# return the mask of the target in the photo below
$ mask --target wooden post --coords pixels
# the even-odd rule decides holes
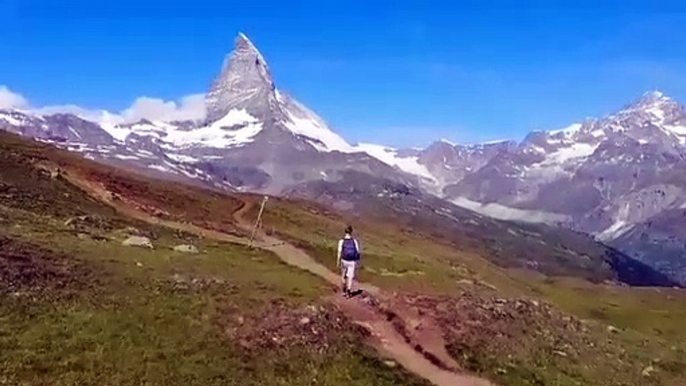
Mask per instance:
[[[257,231],[258,227],[261,223],[263,213],[266,203],[268,199],[268,196],[264,196],[256,222],[253,229],[249,244],[250,247],[252,247],[253,241]]]

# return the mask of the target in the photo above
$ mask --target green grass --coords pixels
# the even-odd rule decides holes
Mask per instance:
[[[22,242],[30,242],[45,246],[55,253],[83,263],[95,274],[96,280],[82,287],[36,292],[31,288],[0,295],[0,378],[2,384],[39,385],[157,384],[162,385],[264,385],[357,384],[362,385],[423,384],[406,374],[386,366],[361,344],[361,337],[349,331],[329,331],[340,335],[325,353],[315,353],[297,345],[285,348],[278,356],[264,360],[247,355],[222,331],[228,320],[243,316],[246,324],[257,323],[256,317],[267,315],[273,301],[285,302],[292,310],[319,304],[318,297],[329,290],[319,279],[285,265],[275,256],[236,245],[194,240],[201,251],[197,256],[171,251],[173,246],[187,241],[175,237],[173,232],[161,228],[151,229],[157,236],[154,250],[121,246],[117,232],[111,232],[112,240],[107,242],[78,238],[67,232],[59,221],[38,223],[31,214],[5,210],[4,215],[12,214],[16,221],[15,226],[0,228],[0,232]],[[54,291],[71,294],[64,297]]]
[[[577,280],[562,279],[537,283],[535,289],[564,309],[586,319],[595,319],[623,329],[630,329],[662,338],[667,341],[682,342],[686,339],[686,332],[683,327],[683,322],[686,318],[686,298],[682,290],[677,290],[666,288],[635,288],[612,286],[593,286]]]

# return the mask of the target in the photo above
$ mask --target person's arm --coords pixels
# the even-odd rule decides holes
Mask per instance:
[[[355,237],[354,241],[356,249],[358,253],[358,260],[356,261],[356,265],[358,270],[362,269],[362,264],[361,266],[362,260],[362,252],[361,250],[359,241]]]
[[[340,266],[341,254],[342,250],[343,240],[339,240],[338,245],[337,251],[336,255],[337,259],[336,263],[338,268]]]

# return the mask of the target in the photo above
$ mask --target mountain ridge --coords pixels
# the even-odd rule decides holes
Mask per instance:
[[[146,120],[125,123],[110,114],[102,113],[102,121],[94,122],[72,114],[43,115],[24,110],[0,110],[0,129],[35,138],[83,153],[85,157],[140,170],[152,175],[231,190],[280,194],[312,181],[343,182],[351,170],[422,190],[470,210],[501,219],[557,225],[588,233],[622,251],[622,245],[632,246],[627,253],[686,281],[686,246],[676,258],[656,251],[652,243],[641,242],[646,232],[631,232],[632,228],[646,228],[652,219],[674,218],[658,214],[686,209],[686,179],[671,171],[684,166],[686,150],[686,113],[679,103],[659,91],[647,92],[615,113],[599,118],[585,119],[562,130],[532,131],[521,141],[498,141],[484,144],[458,145],[439,140],[422,149],[399,149],[373,144],[352,145],[328,126],[324,119],[277,87],[264,56],[244,34],[239,33],[234,42],[235,48],[226,58],[205,99],[207,115],[204,120],[165,122]],[[625,240],[621,236],[633,233],[638,240]]]

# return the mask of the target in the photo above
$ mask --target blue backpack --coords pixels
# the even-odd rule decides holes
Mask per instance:
[[[343,239],[343,242],[341,256],[342,259],[348,261],[356,261],[360,259],[360,255],[358,250],[354,239],[350,238],[351,239]]]

